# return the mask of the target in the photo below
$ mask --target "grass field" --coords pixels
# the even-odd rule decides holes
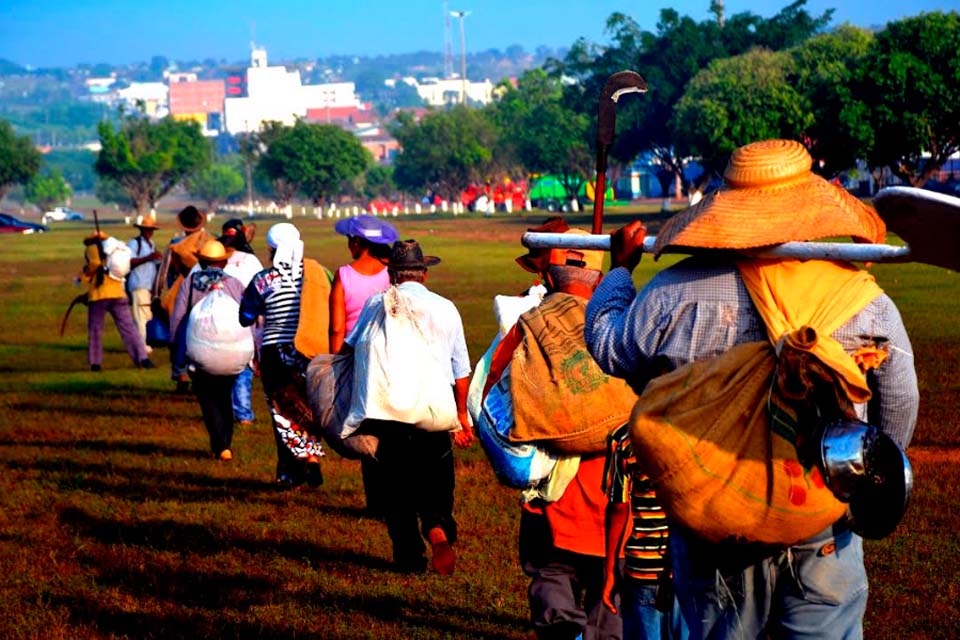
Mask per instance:
[[[134,371],[109,320],[103,374],[87,371],[85,313],[79,309],[61,339],[56,330],[66,304],[80,291],[71,283],[82,262],[82,239],[92,225],[59,222],[49,234],[3,237],[0,254],[0,638],[528,638],[526,582],[516,560],[518,496],[497,484],[478,445],[457,453],[458,572],[453,577],[400,575],[390,570],[390,543],[383,525],[364,516],[359,464],[330,455],[324,462],[324,486],[284,493],[273,485],[274,446],[265,408],[256,394],[257,424],[235,433],[233,463],[214,462],[206,456],[206,437],[195,400],[172,395],[166,352],[155,353],[157,371]],[[916,477],[914,499],[905,521],[890,539],[865,545],[871,589],[865,636],[872,639],[957,637],[960,633],[960,432],[960,298],[956,274],[918,265],[874,266],[879,281],[899,305],[915,346],[922,396],[920,419],[911,453]],[[491,302],[493,294],[520,292],[533,278],[514,264],[520,232],[543,216],[445,219],[413,216],[396,220],[402,236],[420,239],[425,251],[444,259],[430,274],[429,285],[459,305],[472,359],[479,358],[495,331]],[[348,260],[345,239],[333,233],[331,220],[298,219],[309,254],[332,268]],[[644,262],[636,274],[640,282],[673,258]],[[172,230],[172,215],[164,211],[157,238],[165,242]],[[254,245],[265,259],[263,234],[272,221],[262,220]],[[107,220],[108,231],[126,239],[135,233]],[[630,218],[625,212],[611,212],[609,227]]]

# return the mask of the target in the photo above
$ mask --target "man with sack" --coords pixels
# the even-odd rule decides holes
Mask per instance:
[[[140,219],[133,224],[139,231],[139,235],[126,243],[131,252],[130,273],[127,277],[126,285],[130,300],[132,316],[142,339],[146,342],[147,338],[146,326],[153,316],[151,308],[152,300],[152,293],[162,255],[157,249],[152,238],[158,226],[155,216],[151,214]],[[148,354],[153,351],[148,343],[146,350]]]
[[[134,364],[139,368],[151,369],[155,366],[148,356],[145,343],[138,333],[131,314],[125,291],[125,277],[113,272],[108,267],[108,252],[104,249],[108,243],[123,244],[99,231],[84,239],[85,251],[85,262],[81,276],[89,283],[86,300],[88,308],[88,360],[91,371],[98,372],[102,370],[103,347],[103,337],[106,313],[111,313],[126,350]]]
[[[179,289],[170,322],[176,337],[175,353],[183,353],[184,361],[175,364],[188,372],[208,433],[212,454],[223,461],[231,461],[233,456],[231,448],[234,420],[232,393],[237,376],[253,356],[253,335],[251,329],[241,327],[239,320],[239,305],[244,289],[241,281],[223,272],[232,251],[216,240],[210,240],[195,252],[200,269],[190,274]]]
[[[691,638],[860,638],[867,595],[860,531],[870,530],[870,518],[886,518],[880,509],[858,511],[836,499],[816,460],[827,421],[869,419],[879,430],[875,441],[889,443],[900,464],[900,478],[891,470],[887,485],[868,490],[895,496],[899,480],[901,500],[886,500],[885,509],[902,516],[905,459],[901,456],[912,436],[918,409],[918,391],[911,346],[896,307],[868,274],[845,262],[748,259],[725,254],[689,258],[659,273],[637,294],[630,275],[640,260],[645,228],[635,221],[611,236],[612,266],[587,307],[585,343],[603,370],[627,380],[641,396],[630,420],[634,451],[650,462],[649,472],[670,522],[670,547],[675,589]],[[811,172],[812,160],[802,144],[773,139],[747,145],[733,152],[721,188],[668,221],[657,238],[656,255],[670,246],[716,249],[741,249],[839,236],[872,243],[884,240],[886,228],[874,210]]]
[[[528,591],[532,624],[539,639],[613,640],[622,637],[622,622],[616,611],[606,608],[602,600],[606,549],[604,522],[607,499],[602,488],[606,435],[626,421],[636,398],[624,381],[604,375],[587,353],[583,340],[584,308],[602,277],[603,251],[533,250],[516,260],[523,269],[539,275],[549,291],[540,305],[522,314],[494,353],[487,385],[501,376],[508,361],[511,369],[510,388],[515,421],[509,437],[535,443],[577,463],[576,470],[552,496],[525,500],[522,506],[519,537],[520,564],[531,580]],[[556,231],[571,234],[587,234],[581,229],[569,229],[561,218],[551,218],[534,231]]]
[[[474,438],[466,407],[470,366],[461,317],[453,303],[424,287],[428,268],[440,263],[440,258],[424,255],[416,240],[404,240],[393,244],[388,264],[391,287],[369,298],[340,353],[354,353],[352,405],[344,426],[355,429],[360,427],[380,440],[375,453],[387,481],[385,520],[392,543],[394,564],[401,572],[420,573],[426,570],[425,546],[421,533],[431,544],[433,568],[440,574],[453,574],[456,562],[452,546],[457,538],[457,526],[453,516],[455,478],[451,439],[460,447],[470,446]]]

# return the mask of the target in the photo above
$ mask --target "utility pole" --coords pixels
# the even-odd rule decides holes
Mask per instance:
[[[449,9],[449,0],[444,0],[444,79],[450,79],[453,75],[452,49],[451,36],[451,28],[450,19],[451,15]]]
[[[459,19],[460,40],[461,58],[461,104],[466,106],[466,85],[467,81],[466,76],[465,47],[465,39],[464,20],[470,13],[469,11],[460,10],[456,11],[451,11],[450,15]]]

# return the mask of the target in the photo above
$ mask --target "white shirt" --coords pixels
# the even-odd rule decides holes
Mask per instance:
[[[152,289],[155,280],[158,272],[159,261],[150,260],[132,268],[127,277],[127,289],[131,291],[138,289]],[[131,259],[147,257],[156,251],[156,244],[151,240],[139,236],[130,240],[127,245],[131,252]]]

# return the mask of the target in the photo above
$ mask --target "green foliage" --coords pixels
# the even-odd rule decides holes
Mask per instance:
[[[0,201],[13,184],[25,184],[39,171],[41,163],[41,155],[35,148],[29,137],[25,136],[18,136],[10,123],[4,120],[0,120]]]
[[[44,211],[51,209],[55,205],[63,203],[71,196],[71,186],[66,182],[58,169],[53,168],[44,170],[35,175],[25,186],[25,196],[27,201],[35,203]]]
[[[394,179],[399,186],[415,193],[430,189],[453,201],[470,184],[485,179],[493,165],[493,150],[497,142],[497,130],[486,113],[459,105],[449,110],[429,113],[418,123],[408,114],[400,113],[390,130],[399,142],[402,150],[394,162]]]
[[[507,83],[501,84],[502,96],[491,108],[491,117],[497,125],[500,133],[496,156],[501,165],[509,158],[514,158],[523,169],[523,173],[555,174],[560,176],[571,197],[575,194],[581,183],[592,175],[592,157],[589,137],[589,119],[585,114],[577,113],[564,104],[560,81],[539,69],[527,72],[519,80],[516,89]]]
[[[99,177],[96,181],[94,192],[97,199],[103,203],[114,204],[124,208],[136,207],[136,204],[132,202],[128,193],[119,183],[112,179],[103,177]]]
[[[717,60],[694,77],[683,97],[677,104],[675,119],[671,122],[672,132],[680,154],[700,157],[706,171],[720,173],[733,149],[753,141],[774,138],[800,139],[802,132],[812,123],[812,116],[789,79],[794,67],[793,57],[786,53],[757,49],[739,56]]]
[[[194,174],[186,180],[186,187],[190,194],[206,202],[208,211],[216,211],[218,204],[243,193],[245,185],[243,176],[231,165],[224,163],[215,163],[204,168]]]
[[[950,13],[932,12],[890,23],[876,36],[858,68],[853,91],[855,102],[844,114],[849,122],[866,117],[872,126],[865,144],[868,164],[872,167],[888,166],[898,176],[915,186],[924,184],[951,155],[960,149],[960,15],[955,11]]]
[[[363,183],[360,191],[365,198],[370,199],[381,197],[392,197],[396,191],[396,185],[393,178],[393,168],[388,166],[376,165],[369,168],[363,176]]]
[[[135,114],[123,117],[119,129],[106,122],[100,123],[99,130],[101,149],[95,167],[99,175],[119,183],[126,192],[138,213],[154,207],[157,201],[185,179],[209,163],[210,147],[196,122],[180,122],[168,117],[155,123]]]
[[[870,121],[865,118],[845,118],[844,113],[852,104],[851,81],[873,39],[871,32],[848,25],[844,25],[829,33],[815,36],[789,51],[796,63],[791,82],[804,99],[813,116],[804,136],[813,157],[817,160],[813,168],[830,177],[855,166],[857,159],[864,157],[864,141],[870,137]]]
[[[283,180],[294,186],[316,205],[341,192],[344,183],[354,179],[366,169],[372,160],[356,136],[334,125],[317,125],[298,121],[294,126],[286,129],[271,142],[259,160],[259,169],[272,180]]]
[[[96,157],[95,152],[84,150],[74,150],[54,149],[44,155],[43,162],[45,166],[59,170],[74,192],[93,192],[96,181],[96,174],[94,168]]]

